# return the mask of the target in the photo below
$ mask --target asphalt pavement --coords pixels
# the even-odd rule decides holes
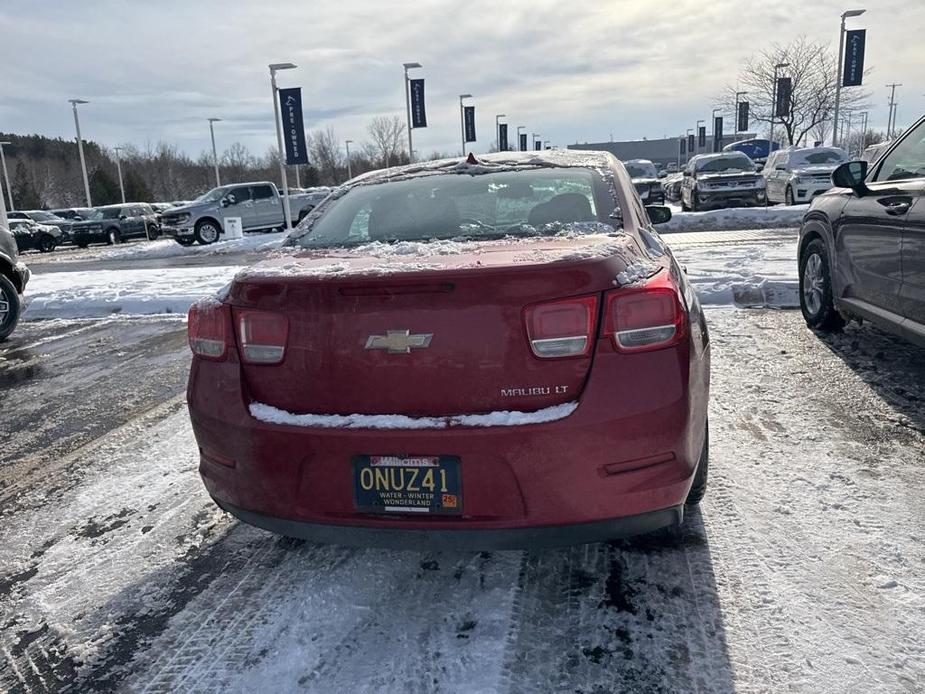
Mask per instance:
[[[393,552],[318,546],[281,538],[239,523],[217,510],[198,481],[196,448],[182,397],[189,360],[182,317],[115,317],[100,320],[28,321],[0,349],[0,690],[6,691],[633,692],[896,692],[925,690],[925,506],[920,502],[925,484],[925,351],[864,325],[824,339],[805,329],[798,312],[714,308],[707,311],[714,349],[711,481],[702,509],[689,514],[683,532],[542,552],[452,553]]]

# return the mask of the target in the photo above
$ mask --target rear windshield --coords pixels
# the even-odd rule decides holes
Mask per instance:
[[[755,172],[755,167],[750,158],[743,154],[729,154],[728,156],[706,159],[697,163],[696,167],[698,172],[707,172],[711,173],[744,171]]]
[[[116,219],[119,217],[121,208],[101,208],[93,209],[87,217],[88,220],[92,221],[96,221],[104,219]]]
[[[657,178],[657,172],[655,166],[650,162],[623,162],[631,178]]]
[[[811,165],[836,164],[847,161],[847,156],[845,152],[838,150],[825,149],[805,152],[795,152],[791,154],[790,162],[790,166]]]
[[[355,187],[328,207],[322,216],[310,223],[307,219],[296,231],[293,238],[304,248],[354,245],[376,241],[448,239],[484,239],[517,236],[551,235],[561,231],[564,225],[576,222],[607,222],[615,205],[599,175],[588,168],[539,168],[477,175],[441,174]]]

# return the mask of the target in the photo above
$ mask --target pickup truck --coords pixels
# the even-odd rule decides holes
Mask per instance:
[[[225,231],[225,219],[240,217],[243,231],[266,231],[285,227],[285,219],[283,198],[274,183],[262,181],[226,185],[215,188],[188,204],[165,211],[161,219],[161,231],[164,235],[173,237],[180,245],[191,245],[196,242],[205,245],[217,242]],[[289,198],[293,224],[302,219],[327,195],[327,190],[316,193],[290,193]]]

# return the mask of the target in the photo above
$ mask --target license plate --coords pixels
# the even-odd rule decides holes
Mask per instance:
[[[353,457],[353,476],[355,503],[357,510],[374,513],[457,514],[462,513],[462,506],[459,458],[454,456],[366,455]]]

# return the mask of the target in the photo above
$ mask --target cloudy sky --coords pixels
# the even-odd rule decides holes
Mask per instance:
[[[487,150],[494,137],[494,114],[507,113],[511,129],[520,124],[555,144],[675,135],[710,115],[713,97],[734,81],[743,59],[776,41],[785,42],[801,34],[837,44],[839,16],[844,9],[867,6],[868,13],[848,26],[868,29],[867,63],[873,127],[884,127],[887,118],[888,82],[900,82],[898,124],[905,125],[925,111],[925,85],[921,31],[925,24],[925,3],[920,0],[859,0],[858,4],[826,0],[774,0],[762,3],[738,0],[416,0],[316,0],[294,3],[270,0],[135,0],[0,0],[0,131],[74,137],[69,97],[90,100],[80,113],[84,137],[109,145],[169,141],[195,157],[209,146],[207,117],[222,117],[216,131],[220,149],[237,140],[260,154],[275,144],[267,64],[290,60],[300,68],[280,74],[280,86],[302,86],[307,128],[334,127],[339,138],[363,142],[367,120],[376,115],[405,115],[401,63],[415,61],[424,64],[429,128],[415,131],[415,149],[422,153],[459,150],[458,93],[474,94],[480,149]]]

